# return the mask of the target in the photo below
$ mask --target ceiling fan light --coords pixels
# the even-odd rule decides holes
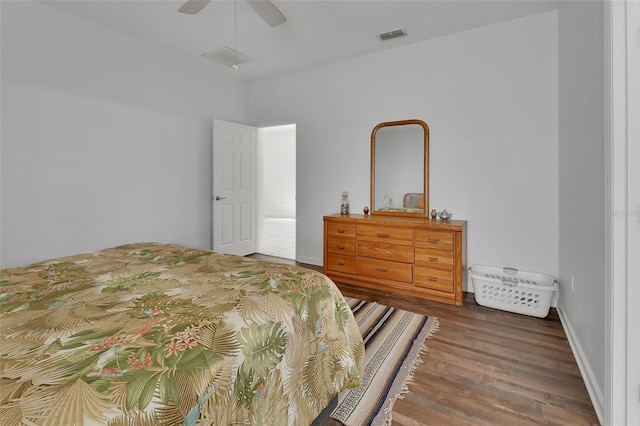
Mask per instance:
[[[218,63],[228,67],[231,67],[235,69],[241,64],[253,61],[254,59],[242,53],[237,51],[230,47],[226,46],[217,50],[201,55],[204,57]]]

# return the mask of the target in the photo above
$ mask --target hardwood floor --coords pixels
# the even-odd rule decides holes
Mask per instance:
[[[432,425],[595,425],[599,423],[558,316],[553,308],[547,318],[541,319],[482,307],[476,304],[472,294],[467,294],[463,308],[375,291],[337,283],[344,295],[378,302],[383,304],[437,317],[439,321],[439,330],[426,342],[428,350],[422,357],[422,362],[416,370],[413,382],[409,384],[409,393],[394,404],[392,425],[401,426]],[[292,263],[296,262],[259,255],[249,257]],[[318,266],[296,263],[301,266],[321,271]]]

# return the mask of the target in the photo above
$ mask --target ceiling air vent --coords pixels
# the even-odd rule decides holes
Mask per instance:
[[[378,38],[382,41],[384,41],[400,37],[407,36],[406,30],[402,29],[398,29],[396,30],[395,30],[378,34]]]
[[[239,65],[248,62],[253,61],[254,59],[243,54],[230,47],[226,46],[217,50],[204,54],[202,56],[215,62],[219,63],[228,67],[232,67],[235,65]]]

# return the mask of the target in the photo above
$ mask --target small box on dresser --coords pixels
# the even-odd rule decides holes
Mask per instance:
[[[421,298],[462,306],[466,263],[466,221],[422,218],[367,215],[334,215],[324,216],[324,273],[335,281],[409,295]]]

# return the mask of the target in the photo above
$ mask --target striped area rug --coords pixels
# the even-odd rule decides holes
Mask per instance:
[[[368,425],[383,425],[390,424],[392,411],[395,401],[408,391],[407,384],[411,381],[414,369],[421,362],[420,356],[426,349],[425,342],[438,328],[438,319],[374,303],[348,298],[349,304],[357,321],[365,343],[365,370],[361,386],[357,388],[342,392],[338,396],[338,405],[328,416],[349,426]]]

